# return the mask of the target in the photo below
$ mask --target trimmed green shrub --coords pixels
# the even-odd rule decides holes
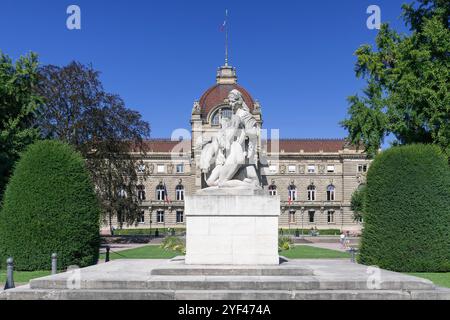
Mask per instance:
[[[450,271],[450,171],[446,157],[440,152],[438,148],[430,145],[408,145],[410,146],[395,147],[383,152],[376,157],[369,170],[367,178],[367,190],[364,217],[364,227],[360,249],[359,262],[368,265],[375,265],[382,268],[400,272],[445,272]]]
[[[0,214],[0,260],[3,266],[8,256],[14,257],[16,269],[22,271],[49,270],[51,266],[51,256],[54,252],[58,254],[58,268],[62,270],[72,265],[83,267],[96,264],[99,254],[100,237],[99,233],[100,211],[96,196],[82,157],[68,145],[55,141],[41,141],[29,147],[18,162],[13,175],[6,189],[3,208]]]

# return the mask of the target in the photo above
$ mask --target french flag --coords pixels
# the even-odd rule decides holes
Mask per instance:
[[[165,197],[164,198],[164,202],[167,202],[169,205],[171,202],[169,198],[168,192],[166,186],[165,182],[164,185],[164,193]]]

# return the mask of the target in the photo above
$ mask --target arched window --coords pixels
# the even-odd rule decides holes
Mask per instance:
[[[182,185],[178,185],[176,188],[176,201],[184,201],[184,186]]]
[[[308,201],[315,201],[316,199],[316,187],[314,185],[310,185],[307,189]]]
[[[216,111],[212,118],[211,125],[217,126],[220,125],[220,122],[222,118],[226,118],[231,119],[233,114],[232,110],[228,107],[224,107]]]
[[[127,192],[125,186],[123,186],[119,189],[118,194],[119,198],[126,198],[127,196]]]
[[[296,186],[291,184],[288,188],[288,196],[290,201],[297,201],[297,190]]]
[[[335,201],[335,187],[333,185],[329,185],[327,188],[327,201]]]
[[[277,194],[277,187],[274,185],[270,185],[268,189],[269,189],[269,195],[272,196],[276,196]]]
[[[137,186],[137,195],[139,200],[141,201],[145,201],[146,199],[146,195],[145,186],[141,185]]]
[[[165,191],[165,189],[164,185],[161,184],[157,186],[156,191],[156,199],[159,201],[164,201],[166,196]]]

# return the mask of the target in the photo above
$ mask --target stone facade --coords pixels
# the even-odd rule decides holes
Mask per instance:
[[[360,232],[361,222],[354,220],[350,205],[351,197],[354,191],[365,182],[365,177],[370,161],[362,150],[350,145],[343,139],[274,139],[274,132],[271,140],[266,138],[268,134],[263,130],[257,145],[260,158],[261,177],[266,192],[280,197],[281,201],[279,224],[282,229],[336,229],[354,232]],[[219,118],[228,116],[229,110],[226,98],[231,90],[236,89],[242,93],[245,101],[261,128],[263,128],[262,106],[242,87],[238,85],[235,69],[226,65],[218,69],[216,85],[205,92],[199,101],[194,102],[191,117],[191,138],[175,141],[164,139],[146,141],[146,154],[143,167],[138,168],[146,198],[142,200],[143,219],[135,224],[121,226],[125,228],[185,228],[184,201],[185,196],[194,194],[204,187],[204,178],[197,167],[201,150],[200,146],[219,130]],[[168,199],[164,200],[164,191],[167,190]],[[115,220],[115,228],[121,225]],[[180,198],[181,188],[184,194]]]

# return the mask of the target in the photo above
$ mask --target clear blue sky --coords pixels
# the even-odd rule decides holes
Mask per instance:
[[[364,86],[354,75],[354,51],[363,43],[373,44],[377,31],[366,28],[366,8],[372,4],[380,5],[382,12],[382,19],[405,31],[403,23],[399,18],[404,0],[281,1],[227,0],[145,0],[70,0],[0,0],[0,49],[15,59],[31,50],[37,52],[42,63],[64,65],[73,60],[89,63],[102,72],[101,78],[107,91],[121,95],[129,107],[140,111],[145,119],[152,125],[152,137],[169,137],[175,128],[190,128],[189,122],[193,101],[214,83],[216,68],[224,62],[224,36],[218,29],[223,21],[225,8],[230,10],[230,63],[237,68],[239,81],[262,105],[266,129],[279,128],[282,138],[342,138],[347,134],[337,123],[346,116],[347,105],[346,97],[359,91]],[[69,31],[66,27],[66,9],[71,4],[80,5],[82,14],[82,31]]]

